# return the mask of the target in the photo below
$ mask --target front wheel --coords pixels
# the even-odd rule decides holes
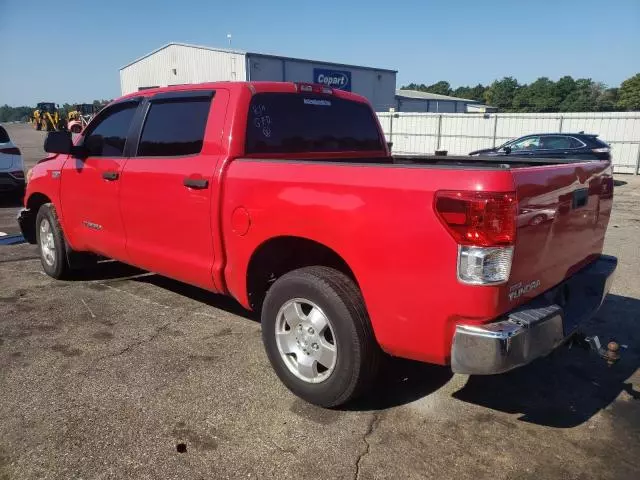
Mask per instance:
[[[50,202],[41,206],[36,217],[36,238],[39,248],[42,267],[47,275],[57,279],[65,278],[69,273],[70,268],[68,264],[66,246],[63,235],[54,206]]]
[[[334,407],[350,401],[365,391],[372,383],[377,373],[381,352],[375,340],[360,291],[353,281],[341,272],[325,267],[307,267],[287,273],[278,279],[267,293],[262,310],[262,331],[263,341],[269,359],[278,376],[291,391],[308,402],[325,407]]]

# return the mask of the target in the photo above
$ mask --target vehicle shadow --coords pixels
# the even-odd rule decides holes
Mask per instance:
[[[104,260],[98,262],[94,265],[89,266],[75,270],[73,276],[69,279],[72,281],[81,281],[104,280],[122,279],[138,275],[152,275],[150,273],[138,268],[113,260]]]
[[[229,296],[216,294],[209,291],[162,276],[154,274],[132,278],[135,281],[150,284],[207,305],[242,317],[253,321],[260,322],[259,315],[244,308],[236,300]]]
[[[128,280],[150,284],[215,308],[255,321],[259,321],[259,316],[243,308],[237,301],[230,297],[222,295],[218,295],[206,290],[190,285],[113,260],[103,260],[92,266],[77,271],[71,280],[76,281],[117,280]]]
[[[640,300],[616,295],[609,295],[598,315],[582,326],[582,331],[589,335],[598,334],[603,344],[613,339],[627,347],[622,349],[622,359],[611,368],[594,353],[575,347],[570,348],[562,347],[547,357],[522,368],[501,375],[491,376],[471,376],[465,386],[452,396],[459,400],[512,414],[520,414],[520,420],[535,424],[559,428],[571,428],[583,423],[613,402],[622,391],[626,391],[634,400],[640,398],[640,392],[636,391],[628,380],[640,366]],[[624,416],[640,430],[640,403],[635,408],[635,412]]]
[[[385,357],[381,367],[381,371],[372,388],[361,397],[337,409],[349,411],[377,411],[406,404],[418,400],[435,392],[442,387],[452,378],[453,374],[451,368],[392,357]]]

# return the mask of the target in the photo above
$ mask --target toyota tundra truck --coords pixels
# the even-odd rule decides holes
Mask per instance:
[[[299,83],[223,82],[150,89],[124,96],[104,108],[76,139],[67,132],[49,132],[44,145],[50,155],[31,169],[19,222],[25,238],[38,246],[44,272],[59,280],[99,258],[113,259],[236,299],[245,308],[261,313],[263,347],[277,375],[292,392],[309,402],[326,407],[341,405],[364,392],[372,383],[384,354],[442,365],[462,374],[497,374],[524,365],[550,352],[574,334],[579,324],[598,310],[609,290],[617,260],[601,253],[614,197],[611,161],[580,161],[560,159],[431,156],[401,158],[392,156],[371,104],[357,95],[322,85]]]

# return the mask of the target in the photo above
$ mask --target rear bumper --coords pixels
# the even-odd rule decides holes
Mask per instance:
[[[601,257],[556,287],[506,315],[505,319],[482,325],[457,325],[454,336],[451,355],[451,367],[455,373],[487,375],[501,373],[526,364],[549,353],[558,346],[577,329],[578,325],[597,312],[609,291],[617,264],[616,257],[602,255]]]

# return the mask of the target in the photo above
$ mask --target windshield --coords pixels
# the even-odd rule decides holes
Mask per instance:
[[[343,152],[354,151],[380,151],[384,148],[375,115],[367,104],[342,99],[327,95],[276,93],[261,93],[253,96],[249,112],[246,139],[246,154],[275,153]]]

